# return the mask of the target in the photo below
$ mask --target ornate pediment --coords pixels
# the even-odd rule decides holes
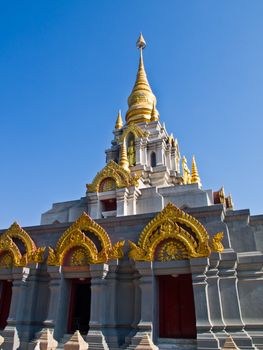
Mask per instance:
[[[62,235],[58,241],[55,249],[49,247],[48,265],[60,266],[61,265],[70,265],[81,266],[91,264],[105,263],[110,259],[119,259],[123,257],[123,253],[122,248],[125,242],[123,241],[118,242],[114,245],[112,245],[111,240],[106,231],[102,227],[89,217],[89,215],[84,212]]]
[[[156,260],[163,261],[187,259],[198,257],[208,257],[212,251],[223,251],[224,248],[222,244],[223,232],[218,233],[214,236],[210,237],[204,226],[192,216],[181,210],[171,203],[169,203],[154,219],[149,222],[140,235],[137,245],[133,242],[129,241],[130,247],[129,257],[138,261],[151,261]]]
[[[5,233],[0,236],[0,267],[5,268],[13,266],[25,266],[29,263],[38,263],[44,261],[44,255],[45,247],[41,247],[37,248],[34,242],[27,232],[20,227],[15,221]],[[25,249],[25,253],[21,252],[20,249],[16,243],[16,239],[21,242]]]
[[[129,173],[129,172],[112,160],[99,172],[98,172],[93,181],[91,184],[86,184],[88,192],[102,192],[104,188],[100,188],[100,187],[103,182],[104,181],[108,179],[112,186],[113,180],[116,184],[115,188],[123,188],[133,186],[137,186],[138,182],[139,176],[133,175]]]

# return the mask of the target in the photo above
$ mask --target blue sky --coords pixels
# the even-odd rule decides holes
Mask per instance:
[[[232,193],[236,209],[250,208],[253,215],[263,213],[262,203],[263,191],[262,183],[263,163],[262,158],[263,140],[262,136],[263,88],[263,0],[233,0],[173,0],[93,1],[77,0],[13,1],[0,1],[0,128],[1,132],[0,143],[0,228],[8,227],[15,219],[23,226],[39,224],[41,213],[49,209],[54,202],[76,199],[85,195],[85,186],[105,164],[104,150],[110,146],[113,129],[119,107],[125,115],[127,108],[127,98],[134,83],[138,62],[138,52],[134,46],[141,30],[147,42],[144,56],[148,79],[157,98],[161,120],[178,139],[181,153],[189,158],[195,154],[203,187],[217,190],[224,184],[226,192]]]

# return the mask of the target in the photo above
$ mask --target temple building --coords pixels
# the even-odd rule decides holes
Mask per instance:
[[[132,349],[177,349],[210,350],[226,348],[237,349],[263,349],[263,215],[251,216],[249,210],[234,210],[231,194],[226,197],[223,187],[216,191],[203,188],[194,155],[190,166],[185,156],[181,156],[177,139],[165,129],[157,109],[157,100],[148,81],[143,60],[143,50],[146,45],[142,33],[136,43],[140,53],[137,75],[134,86],[128,99],[128,108],[124,118],[119,110],[114,128],[111,146],[106,151],[106,165],[94,177],[83,192],[84,196],[77,200],[54,204],[50,210],[42,214],[40,225],[22,228],[15,222],[8,229],[0,231],[0,330],[3,350],[64,349],[100,349],[109,350]]]

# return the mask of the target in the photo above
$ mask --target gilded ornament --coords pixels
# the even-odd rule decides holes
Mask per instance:
[[[156,251],[158,254],[158,260],[165,261],[177,259],[188,259],[198,257],[208,257],[211,252],[210,236],[202,224],[192,216],[181,210],[171,203],[170,203],[148,223],[140,235],[137,245],[129,240],[130,248],[129,257],[138,261],[153,261],[156,257]],[[215,243],[222,238],[216,235],[212,242],[215,242],[212,249],[223,249]]]
[[[70,265],[73,266],[83,266],[88,265],[89,261],[90,261],[90,257],[88,255],[87,250],[83,248],[79,248],[74,251],[70,259]]]
[[[134,141],[135,140],[131,139],[128,147],[128,152],[127,154],[128,158],[129,166],[133,166],[136,165],[136,153]]]
[[[125,240],[121,241],[120,241],[114,244],[112,248],[109,253],[109,259],[120,259],[124,257],[124,254],[122,249],[125,243]]]
[[[123,142],[125,140],[129,133],[132,133],[134,135],[135,139],[140,138],[145,138],[149,136],[148,132],[142,130],[141,127],[135,124],[131,124],[126,128],[125,128],[123,132],[118,141],[121,142]]]
[[[0,255],[0,269],[7,268],[11,268],[13,265],[13,258],[10,252],[5,252]]]
[[[34,262],[43,262],[44,260],[43,254],[46,247],[37,248],[34,242],[27,232],[20,227],[20,225],[14,222],[9,229],[5,231],[3,235],[1,235],[0,240],[0,249],[2,249],[10,252],[13,258],[13,262],[14,266],[25,266],[29,263]],[[13,238],[19,239],[23,244],[27,252],[22,256],[21,252],[15,243],[14,244]]]
[[[200,186],[201,186],[201,182],[198,171],[194,155],[192,159],[192,164],[191,179],[191,183],[196,183]]]
[[[220,232],[211,237],[209,242],[210,244],[211,250],[214,252],[220,252],[224,251],[224,247],[222,243],[223,237],[224,237],[224,233],[222,232]]]
[[[137,186],[138,184],[138,177],[133,175],[128,171],[123,168],[123,167],[111,160],[100,172],[98,172],[94,179],[92,183],[87,185],[88,192],[99,192],[101,183],[106,179],[110,178],[114,180],[116,184],[116,188],[123,188],[133,186]]]
[[[116,130],[121,129],[123,127],[123,123],[121,114],[121,110],[119,110],[118,115],[116,122],[115,127]]]
[[[58,241],[55,250],[49,247],[49,254],[47,262],[48,265],[58,266],[63,265],[68,257],[68,254],[71,254],[69,259],[71,264],[77,265],[78,260],[81,265],[85,259],[85,264],[93,264],[106,263],[109,258],[119,258],[123,256],[122,249],[121,249],[124,244],[124,241],[118,242],[112,247],[111,241],[105,230],[84,212],[63,234]],[[94,234],[100,243],[100,247],[99,250],[93,241],[93,236]],[[90,232],[92,235],[88,236]]]
[[[0,242],[0,256],[1,256],[8,253],[11,257],[12,256],[13,265],[16,266],[20,266],[20,262],[22,258],[22,256],[18,247],[17,246],[9,236],[4,236],[6,237],[1,237]]]
[[[148,261],[150,260],[148,256],[146,251],[138,246],[133,242],[129,240],[128,242],[130,246],[129,257],[132,259],[136,261]]]
[[[179,242],[181,241],[173,240],[175,241],[166,242],[162,245],[159,252],[158,253],[158,260],[161,261],[182,260],[188,259],[190,257],[189,256],[188,252],[183,243]]]
[[[148,122],[152,121],[152,115],[153,105],[156,105],[156,98],[152,91],[148,81],[144,66],[142,49],[143,50],[146,45],[145,41],[141,34],[137,42],[137,47],[139,48],[140,52],[139,66],[138,69],[135,83],[132,91],[128,99],[128,104],[129,108],[126,114],[126,120],[128,125],[143,122]],[[159,114],[155,107],[155,119],[157,119]]]
[[[50,247],[48,247],[48,252],[49,252],[48,254],[47,265],[52,266],[59,266],[59,262],[56,254],[54,250]]]

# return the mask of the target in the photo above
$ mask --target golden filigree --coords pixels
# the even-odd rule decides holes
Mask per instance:
[[[74,250],[70,259],[70,265],[73,266],[84,266],[88,264],[89,262],[89,258],[90,258],[88,254],[86,249],[82,248],[80,248],[75,250]]]
[[[44,262],[44,255],[46,248],[47,247],[38,247],[40,248],[36,248],[36,250],[32,252],[28,256],[28,262],[31,263],[40,263]]]
[[[8,242],[9,247],[5,249],[10,251],[12,255],[15,254],[13,261],[14,266],[25,266],[29,263],[36,263],[44,261],[44,255],[45,247],[37,248],[34,242],[27,232],[20,227],[20,225],[15,222],[8,229],[2,234],[0,238],[0,246],[3,246],[4,242]],[[23,244],[25,248],[26,253],[22,255],[18,247],[14,242],[13,239],[19,239]]]
[[[189,255],[187,250],[184,244],[179,241],[175,240],[174,241],[166,242],[162,245],[159,252],[158,253],[158,260],[161,261],[181,260],[188,259]]]
[[[138,138],[146,138],[148,136],[148,132],[143,131],[138,125],[134,124],[130,124],[123,132],[118,141],[123,142],[124,142],[129,133],[132,133],[134,135],[135,139]]]
[[[20,266],[20,262],[22,258],[22,256],[18,247],[17,246],[9,236],[4,236],[6,237],[1,237],[0,242],[0,256],[8,253],[12,258],[13,264],[15,266]]]
[[[112,160],[99,172],[98,172],[93,181],[91,184],[86,184],[88,192],[99,192],[100,190],[100,186],[101,184],[104,180],[109,178],[114,180],[116,184],[116,188],[123,188],[133,186],[137,186],[138,184],[138,177],[131,174],[121,166],[116,163]]]
[[[48,254],[47,265],[54,266],[59,266],[59,260],[54,249],[50,247],[48,247],[49,254],[48,252]]]
[[[224,235],[224,233],[223,232],[219,232],[210,238],[209,244],[211,248],[212,251],[217,252],[222,252],[224,250],[224,246],[223,246],[222,242]]]
[[[47,264],[57,266],[63,265],[68,253],[75,250],[84,249],[88,258],[87,257],[88,264],[95,264],[107,262],[109,258],[118,258],[113,256],[114,254],[119,257],[121,254],[121,243],[119,242],[112,247],[111,241],[105,230],[84,212],[63,234],[57,243],[55,250],[49,247],[49,254]],[[95,243],[93,241],[96,236]]]
[[[9,253],[11,252],[3,252],[0,256],[0,268],[11,268],[13,265],[13,258],[11,254]]]
[[[143,249],[138,246],[133,242],[129,240],[128,242],[130,246],[129,257],[134,260],[137,261],[148,261],[149,259],[147,255],[147,252]]]
[[[6,232],[2,235],[0,239],[4,239],[5,237],[16,238],[20,239],[23,243],[26,249],[26,251],[28,254],[36,250],[36,246],[34,242],[27,232],[21,228],[21,226],[16,222],[14,222]]]
[[[125,243],[125,240],[121,241],[120,241],[114,244],[110,252],[109,253],[109,259],[119,259],[123,258],[124,254],[122,249]]]
[[[187,258],[202,257],[206,257],[210,255],[211,251],[209,244],[209,234],[201,223],[192,216],[181,210],[171,203],[169,203],[155,218],[148,223],[140,235],[137,245],[129,241],[130,247],[129,257],[135,260],[142,261],[152,261],[155,259],[156,251],[161,249],[164,243],[168,241],[177,242],[176,244],[184,247],[184,252],[187,252]],[[166,260],[169,255],[166,254]],[[218,245],[216,249],[220,249]]]

